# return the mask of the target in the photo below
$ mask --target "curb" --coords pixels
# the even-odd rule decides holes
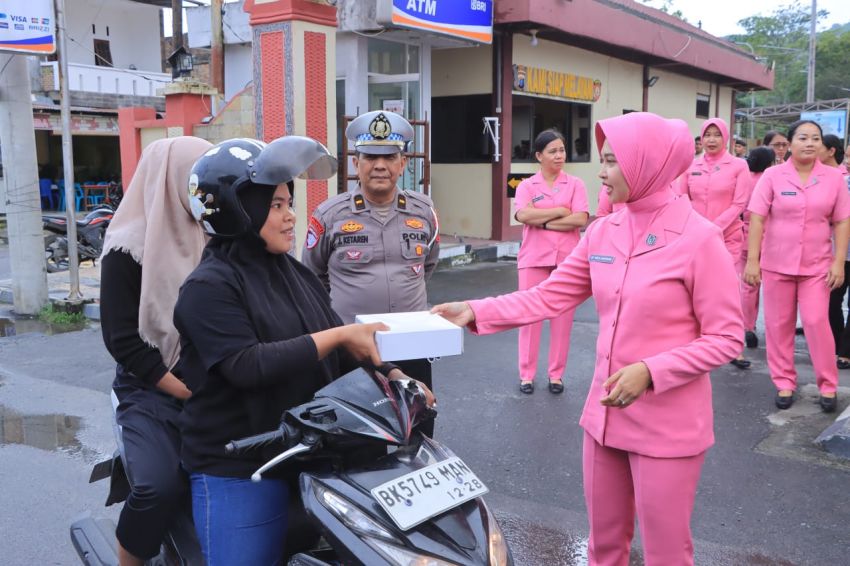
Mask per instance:
[[[828,452],[838,457],[850,460],[850,405],[836,418],[835,422],[826,429],[815,439],[815,443]]]

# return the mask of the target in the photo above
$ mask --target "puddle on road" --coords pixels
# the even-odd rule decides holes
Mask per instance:
[[[79,456],[88,461],[96,455],[89,449],[83,447],[77,437],[81,427],[81,417],[58,414],[36,415],[24,415],[0,405],[0,445],[17,444],[25,445],[52,452],[56,451],[75,456]]]
[[[36,333],[38,334],[51,335],[81,330],[87,327],[87,322],[70,325],[53,325],[36,318],[8,318],[0,317],[0,338]]]

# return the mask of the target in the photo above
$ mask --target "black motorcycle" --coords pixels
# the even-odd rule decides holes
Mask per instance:
[[[239,452],[279,444],[283,451],[256,471],[251,479],[258,481],[272,468],[293,460],[298,462],[298,499],[290,506],[288,541],[288,566],[366,565],[371,566],[513,566],[513,560],[499,525],[481,497],[489,490],[470,468],[448,448],[416,431],[416,425],[434,416],[417,384],[410,380],[388,381],[379,375],[360,369],[345,375],[317,392],[313,400],[284,412],[280,429],[227,444],[226,451]],[[70,527],[73,544],[85,564],[95,566],[117,564],[113,524],[86,517]],[[148,564],[198,564],[197,542],[185,541],[185,515],[176,518],[160,555]],[[120,458],[117,454],[111,465],[113,487],[122,485]],[[108,476],[102,463],[99,474],[92,481]]]
[[[80,261],[95,260],[100,257],[103,247],[104,236],[114,214],[114,207],[109,204],[104,204],[88,213],[83,219],[77,220],[77,242],[78,254]],[[53,215],[43,215],[43,229],[50,234],[45,236],[45,250],[46,268],[49,273],[67,270],[69,267],[67,225],[67,220],[65,216]]]

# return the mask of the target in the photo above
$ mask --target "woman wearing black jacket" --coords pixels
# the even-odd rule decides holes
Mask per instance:
[[[386,328],[382,324],[344,325],[331,308],[329,296],[315,276],[288,253],[293,249],[295,217],[288,182],[303,172],[312,179],[332,176],[337,162],[320,143],[294,136],[273,141],[267,146],[253,140],[232,140],[215,146],[194,166],[192,180],[196,213],[212,237],[200,264],[183,285],[175,311],[175,323],[182,337],[181,368],[200,383],[181,416],[183,464],[190,473],[195,525],[208,566],[239,564],[277,564],[282,559],[287,522],[288,489],[285,479],[270,477],[254,484],[249,477],[270,455],[265,449],[237,455],[224,454],[227,441],[277,428],[283,410],[310,400],[317,390],[360,363],[381,364],[374,341],[374,331]],[[398,370],[385,368],[386,373],[402,376]]]
[[[105,345],[118,364],[113,390],[119,401],[116,416],[124,449],[123,455],[131,490],[120,515],[116,531],[121,566],[138,565],[158,554],[162,539],[181,497],[188,489],[187,477],[180,467],[177,419],[183,401],[191,395],[192,384],[184,382],[176,365],[179,353],[179,336],[171,320],[180,285],[200,260],[207,237],[192,216],[188,195],[189,172],[196,159],[212,146],[209,142],[195,137],[179,137],[154,141],[144,151],[126,194],[106,234],[101,265],[101,325]]]

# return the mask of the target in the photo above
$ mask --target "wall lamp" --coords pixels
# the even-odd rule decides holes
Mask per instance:
[[[654,86],[658,81],[659,80],[659,76],[650,76],[652,77],[648,77],[645,83],[645,86],[650,88]]]
[[[538,30],[536,29],[532,29],[530,30],[529,30],[531,37],[530,44],[532,47],[536,47],[539,44],[537,36]]]

